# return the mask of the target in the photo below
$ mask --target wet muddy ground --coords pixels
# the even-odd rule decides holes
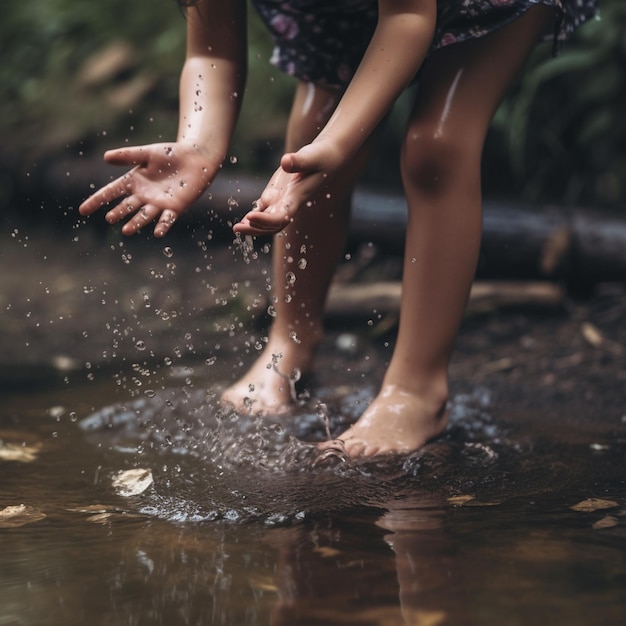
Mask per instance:
[[[2,232],[0,288],[0,554],[0,624],[528,624],[622,624],[626,613],[626,481],[626,293],[623,285],[600,285],[587,300],[473,311],[464,323],[452,365],[451,427],[442,439],[409,456],[381,461],[316,466],[313,442],[325,437],[325,419],[333,433],[355,419],[375,392],[393,344],[396,313],[363,309],[362,315],[330,316],[314,382],[291,420],[263,422],[219,411],[214,394],[254,357],[267,321],[268,255],[260,242],[253,251],[211,243],[200,231],[161,241],[126,241],[79,227],[64,235],[11,226]],[[353,251],[338,273],[345,283],[397,280],[399,260],[365,248]]]

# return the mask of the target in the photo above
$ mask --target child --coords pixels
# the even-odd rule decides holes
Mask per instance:
[[[295,373],[309,373],[322,335],[323,306],[331,278],[345,243],[352,190],[371,149],[373,132],[404,88],[417,76],[419,88],[402,147],[401,169],[408,210],[401,313],[397,344],[378,395],[356,423],[334,441],[321,444],[321,449],[341,449],[350,457],[411,452],[445,430],[448,393],[447,368],[476,267],[481,233],[480,161],[483,142],[491,119],[508,85],[539,37],[549,31],[560,39],[595,12],[595,0],[253,0],[277,44],[273,59],[279,67],[299,78],[287,131],[285,155],[255,206],[233,229],[244,235],[275,233],[273,259],[276,316],[265,348],[250,370],[221,396],[224,404],[265,414],[287,411],[292,398],[286,379]],[[189,3],[187,55],[181,78],[178,141],[107,151],[107,162],[135,167],[91,196],[79,208],[87,216],[109,202],[121,199],[105,216],[113,224],[129,216],[121,231],[130,236],[155,219],[155,236],[164,236],[176,219],[210,185],[226,155],[240,107],[246,73],[245,0],[201,0]]]

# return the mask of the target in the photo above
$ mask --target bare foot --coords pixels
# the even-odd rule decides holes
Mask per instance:
[[[282,414],[290,410],[297,401],[296,385],[302,376],[310,372],[315,349],[291,342],[282,345],[270,341],[259,357],[245,375],[223,392],[221,399],[222,405],[231,407],[239,411],[245,411],[253,414],[270,415]]]
[[[355,424],[334,440],[322,443],[319,448],[324,451],[338,450],[353,458],[395,453],[407,453],[415,450],[443,432],[447,424],[446,400],[429,398],[425,399],[406,389],[396,385],[387,384]]]

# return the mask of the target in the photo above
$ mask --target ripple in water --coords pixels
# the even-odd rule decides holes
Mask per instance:
[[[354,421],[366,405],[363,390],[348,393],[338,399],[329,397],[311,401],[288,416],[262,418],[226,410],[219,405],[216,394],[210,391],[174,389],[103,408],[83,420],[80,425],[89,441],[110,451],[112,472],[129,467],[151,468],[155,482],[146,492],[127,501],[129,508],[142,513],[176,521],[216,521],[243,522],[260,521],[268,525],[287,524],[332,511],[356,509],[386,509],[388,501],[453,491],[497,480],[499,462],[503,454],[510,458],[519,445],[506,440],[487,412],[490,401],[487,391],[481,390],[469,396],[459,396],[450,403],[450,426],[443,437],[410,455],[326,464],[315,464],[319,456],[315,443],[326,438],[326,429],[335,434],[345,429],[346,422]]]

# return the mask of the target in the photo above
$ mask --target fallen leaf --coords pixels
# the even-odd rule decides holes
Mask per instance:
[[[22,504],[15,506],[10,506],[6,507],[0,511],[0,528],[9,528],[21,526],[38,521],[45,518],[46,514],[39,510],[31,506]]]
[[[146,469],[137,468],[119,472],[113,480],[112,484],[120,496],[129,497],[141,494],[153,483],[153,477],[150,469]]]
[[[80,507],[74,507],[65,509],[71,512],[86,513],[94,514],[110,512],[119,510],[115,507],[98,504],[93,504]]]
[[[327,558],[334,557],[340,555],[341,551],[337,549],[329,547],[319,546],[321,547],[315,547],[313,551],[318,553]]]
[[[615,526],[620,522],[615,516],[607,515],[593,524],[592,527],[594,530],[610,528]]]
[[[456,496],[448,497],[447,501],[451,504],[455,506],[461,506],[470,501],[475,499],[475,496],[471,495],[460,495]]]
[[[604,342],[604,338],[602,334],[596,326],[588,322],[586,322],[581,325],[581,332],[584,339],[593,347],[599,348]]]
[[[0,460],[24,462],[32,462],[37,458],[37,454],[41,448],[41,444],[31,445],[17,445],[10,443],[4,442],[0,440]]]
[[[614,501],[595,498],[591,498],[582,501],[570,507],[572,510],[580,512],[593,512],[593,511],[617,507],[618,503]]]
[[[110,512],[103,512],[88,516],[86,519],[86,521],[97,523],[104,523],[108,521],[113,514]]]
[[[274,592],[278,594],[279,590],[273,577],[267,576],[256,575],[249,578],[250,582],[254,588],[263,591]]]

